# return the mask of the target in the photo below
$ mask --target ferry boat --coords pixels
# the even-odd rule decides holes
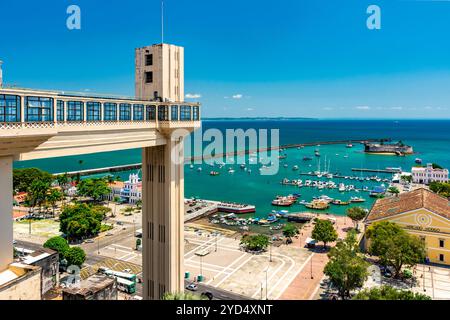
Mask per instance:
[[[306,204],[305,206],[310,209],[320,210],[324,210],[328,208],[329,208],[329,203],[326,201],[322,199],[316,199],[311,202]]]
[[[225,212],[234,214],[238,214],[251,213],[255,212],[256,210],[255,206],[251,205],[242,204],[227,202],[220,202],[217,206],[218,210],[221,212]]]
[[[359,203],[367,201],[363,198],[359,197],[351,197],[350,202],[355,203]]]

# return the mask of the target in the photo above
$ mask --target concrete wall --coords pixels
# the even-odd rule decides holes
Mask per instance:
[[[0,300],[41,300],[41,269],[38,267],[32,267],[33,269],[26,270],[12,266],[9,268],[19,274],[22,273],[20,277],[12,281],[4,286],[0,288]]]
[[[180,102],[184,101],[184,48],[182,47],[166,44],[159,44],[136,49],[135,54],[135,95],[140,99],[153,99],[155,90],[158,92],[158,96],[165,100],[176,102]],[[153,72],[153,83],[145,83],[145,72]],[[146,55],[153,54],[153,64],[146,67]]]
[[[13,245],[12,241],[13,237],[12,208],[13,199],[12,192],[12,168],[13,156],[8,157],[0,157],[0,272],[7,269],[9,263],[11,263],[13,259]]]

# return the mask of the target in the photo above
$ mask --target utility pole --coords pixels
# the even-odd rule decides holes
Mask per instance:
[[[215,252],[217,252],[217,239],[218,235],[216,233],[215,238]]]
[[[268,274],[269,266],[266,271],[266,300],[268,300]]]
[[[271,251],[272,245],[272,241],[270,241],[269,244],[269,261],[272,262],[272,249]]]
[[[314,279],[313,274],[313,267],[312,260],[313,256],[312,254],[310,261],[310,265],[311,279]]]

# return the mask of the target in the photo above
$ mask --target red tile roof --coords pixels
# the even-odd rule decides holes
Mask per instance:
[[[422,188],[412,191],[400,194],[396,196],[380,199],[375,202],[369,214],[366,219],[368,222],[400,214],[406,212],[424,208],[445,218],[450,219],[450,203],[447,199],[436,194],[429,190]]]

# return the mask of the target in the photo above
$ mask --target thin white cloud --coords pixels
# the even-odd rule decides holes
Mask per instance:
[[[395,110],[401,110],[404,108],[402,107],[393,107],[390,109]]]
[[[330,111],[335,109],[331,107],[324,107],[323,110]]]
[[[202,95],[201,94],[193,93],[195,94],[189,93],[185,95],[185,98],[192,99],[198,99],[202,97]]]
[[[362,110],[369,110],[372,109],[368,106],[356,106],[355,109]]]
[[[255,109],[253,108],[248,108],[245,110],[249,111],[253,111]]]
[[[242,99],[243,97],[243,95],[241,94],[236,94],[231,97],[234,99]]]

